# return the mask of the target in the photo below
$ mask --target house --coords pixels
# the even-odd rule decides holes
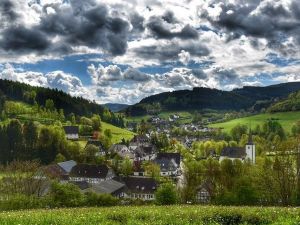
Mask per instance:
[[[255,159],[256,155],[255,150],[255,144],[253,143],[251,131],[250,130],[248,141],[245,147],[244,148],[240,147],[226,147],[223,149],[222,149],[219,160],[220,161],[224,160],[226,158],[233,160],[235,159],[242,160],[240,161],[248,160],[252,163],[255,164]]]
[[[154,178],[140,177],[125,177],[127,178],[123,178],[123,180],[127,188],[126,193],[127,197],[134,199],[141,199],[147,201],[156,199],[155,198],[155,190],[156,192],[158,185]]]
[[[79,127],[77,126],[65,126],[63,127],[66,135],[66,138],[69,140],[78,140],[79,136]]]
[[[120,157],[124,159],[124,158],[128,158],[132,160],[134,160],[134,155],[126,145],[119,144],[115,144],[110,147],[109,152],[118,154]]]
[[[69,180],[77,182],[78,181],[85,181],[89,183],[98,183],[102,181],[109,180],[115,177],[113,170],[105,165],[97,165],[81,164],[77,164],[77,165],[73,167],[69,175]]]
[[[70,172],[73,167],[77,165],[77,164],[74,160],[70,160],[68,161],[62,162],[55,164],[49,165],[43,168],[43,171],[46,176],[52,178],[57,178],[60,180],[68,180],[68,177]]]
[[[160,172],[161,176],[179,176],[181,172],[180,167],[181,158],[180,153],[158,153],[157,156],[157,158],[153,161],[160,166]]]
[[[96,154],[96,156],[105,156],[106,154],[106,152],[103,145],[102,144],[99,140],[91,139],[90,140],[89,139],[85,147],[86,149],[88,145],[93,145],[97,147],[99,151]]]
[[[211,201],[212,189],[213,191],[212,184],[210,182],[206,181],[205,182],[198,187],[197,186],[196,193],[196,199],[195,197],[196,202],[201,203],[209,203]]]
[[[142,161],[148,160],[146,161],[153,160],[155,158],[156,154],[156,149],[154,145],[150,144],[146,145],[141,145],[135,148],[135,150],[133,151],[135,155],[135,160]]]
[[[124,197],[125,193],[125,184],[112,179],[110,180],[108,180],[102,181],[98,183],[89,183],[85,181],[75,181],[69,182],[78,186],[82,193],[93,192],[99,194],[110,194],[115,197],[121,198]]]

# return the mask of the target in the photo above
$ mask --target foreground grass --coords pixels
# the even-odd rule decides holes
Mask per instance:
[[[124,138],[126,140],[131,140],[133,137],[135,133],[132,132],[128,130],[120,128],[104,122],[102,122],[102,130],[105,131],[106,129],[110,129],[112,133],[112,142],[115,143],[119,143]]]
[[[224,131],[229,131],[235,126],[238,124],[242,124],[249,125],[251,124],[252,129],[253,128],[257,125],[262,125],[266,120],[271,118],[276,119],[280,122],[286,132],[291,132],[292,125],[296,122],[300,120],[300,111],[295,111],[297,112],[292,112],[270,113],[260,114],[253,116],[252,116],[236,119],[222,123],[218,123],[210,125],[212,127],[219,127],[224,128]]]
[[[37,224],[48,225],[52,224],[67,225],[77,225],[86,224],[90,225],[107,224],[170,224],[178,225],[187,224],[220,224],[224,225],[237,224],[272,224],[295,225],[300,223],[300,208],[294,208],[252,207],[227,207],[205,206],[130,206],[126,207],[96,208],[80,208],[66,209],[44,210],[32,210],[8,212],[4,212],[0,213],[0,225],[26,225]]]

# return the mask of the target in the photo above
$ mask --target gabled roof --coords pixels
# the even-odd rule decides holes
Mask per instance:
[[[63,127],[66,134],[78,134],[79,132],[79,126],[65,126]]]
[[[222,149],[220,156],[231,158],[238,158],[242,159],[245,158],[246,154],[245,148],[239,147],[226,147]]]
[[[105,180],[107,181],[102,181],[96,184],[91,184],[90,190],[91,189],[93,191],[97,193],[101,193],[112,194],[117,192],[125,187],[125,184],[114,180]]]
[[[95,165],[83,164],[79,164],[75,166],[74,166],[71,171],[70,174],[71,177],[77,177],[94,178],[98,178],[103,179],[109,176],[110,174],[110,169],[105,165]]]
[[[88,189],[90,186],[88,182],[84,181],[76,181],[72,182],[69,182],[77,186],[82,190]]]
[[[159,158],[161,159],[157,159],[156,158],[155,163],[159,164],[160,168],[161,171],[164,172],[171,171],[175,171],[178,167],[180,165],[176,164],[175,159],[163,158]]]
[[[129,191],[133,193],[154,193],[156,190],[158,185],[154,178],[141,177],[127,177],[123,179]]]
[[[43,169],[44,174],[52,178],[63,178],[68,175],[67,174],[67,173],[63,168],[56,164],[52,164],[52,165],[45,166]]]
[[[171,160],[172,159],[174,159],[177,165],[180,165],[181,157],[180,153],[158,153],[157,156],[157,160],[159,160],[163,158]]]
[[[66,173],[70,173],[73,167],[77,165],[77,163],[73,160],[70,160],[68,161],[61,162],[56,164],[63,169]]]

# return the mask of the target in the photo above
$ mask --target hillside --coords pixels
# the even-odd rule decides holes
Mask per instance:
[[[32,210],[8,212],[0,213],[0,224],[6,224],[15,225],[20,224],[24,225],[37,224],[54,224],[67,225],[71,224],[76,225],[87,224],[91,225],[102,224],[171,224],[175,225],[188,224],[246,224],[250,225],[265,224],[299,224],[299,208],[259,207],[231,207],[209,206],[190,206],[184,205],[182,206],[136,206],[97,208],[87,208],[65,209],[43,210]]]
[[[199,87],[192,90],[183,90],[163,93],[147,97],[140,101],[139,103],[129,107],[125,110],[126,114],[132,116],[143,115],[154,111],[170,111],[191,110],[201,110],[205,109],[224,110],[232,110],[251,109],[257,111],[270,105],[275,99],[287,97],[290,93],[300,90],[300,82],[293,82],[261,87],[252,87],[246,86],[242,88],[229,91],[225,91],[214,89]]]
[[[133,137],[135,133],[132,132],[128,130],[120,128],[104,122],[102,122],[102,130],[110,129],[112,133],[112,143],[120,143],[124,137],[125,140],[131,140]]]
[[[291,132],[292,125],[296,122],[300,120],[300,111],[295,111],[297,112],[289,112],[269,113],[259,114],[257,115],[241,118],[236,119],[221,123],[217,123],[209,125],[212,127],[222,128],[227,132],[231,130],[232,128],[238,124],[242,124],[250,126],[254,128],[257,125],[261,125],[268,119],[277,119],[280,123],[286,132]]]
[[[296,111],[300,110],[300,91],[290,94],[286,99],[284,99],[271,105],[268,110],[270,112],[283,112],[292,111]]]
[[[99,114],[104,121],[119,126],[124,126],[122,119],[113,113],[108,111],[106,108],[94,102],[88,100],[81,97],[74,97],[60,90],[40,87],[35,87],[22,83],[13,81],[5,80],[0,80],[0,112],[4,101],[7,100],[11,100],[23,102],[33,105],[35,102],[41,106],[46,106],[46,100],[49,99],[53,100],[54,104],[54,108],[58,109],[63,109],[65,115],[67,116],[72,113],[79,116],[90,116],[94,114]],[[110,116],[104,116],[104,114],[108,115]]]

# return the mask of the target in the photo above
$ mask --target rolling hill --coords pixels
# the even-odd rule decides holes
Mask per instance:
[[[257,111],[270,105],[276,100],[287,97],[291,93],[300,90],[300,82],[291,82],[289,83],[285,83],[263,87],[253,87],[248,86],[230,91],[225,91],[214,89],[199,87],[195,88],[192,90],[184,90],[162,93],[145,98],[138,103],[124,110],[127,115],[134,116],[144,115],[154,110],[167,111],[198,110],[208,109],[221,110],[242,110],[240,109]]]
[[[41,106],[46,106],[46,100],[49,99],[53,100],[54,106],[52,106],[58,110],[63,109],[65,115],[67,116],[72,113],[78,116],[90,116],[94,114],[99,114],[103,121],[122,127],[124,126],[124,121],[120,116],[116,115],[112,112],[107,113],[107,109],[103,106],[100,105],[95,102],[90,101],[81,97],[74,97],[60,90],[47,88],[30,86],[30,85],[18,82],[0,79],[0,111],[5,100],[10,100],[27,103],[28,104],[33,105],[36,103]],[[110,117],[104,116],[104,114],[108,115],[109,113]]]
[[[282,126],[286,132],[291,132],[292,125],[296,122],[300,120],[300,111],[297,111],[293,112],[288,112],[268,113],[260,114],[252,116],[240,118],[232,120],[225,122],[212,124],[209,126],[219,128],[223,128],[223,130],[229,132],[232,128],[238,124],[247,125],[252,127],[253,128],[257,125],[262,125],[263,123],[269,119],[277,119],[279,123],[281,123]]]

